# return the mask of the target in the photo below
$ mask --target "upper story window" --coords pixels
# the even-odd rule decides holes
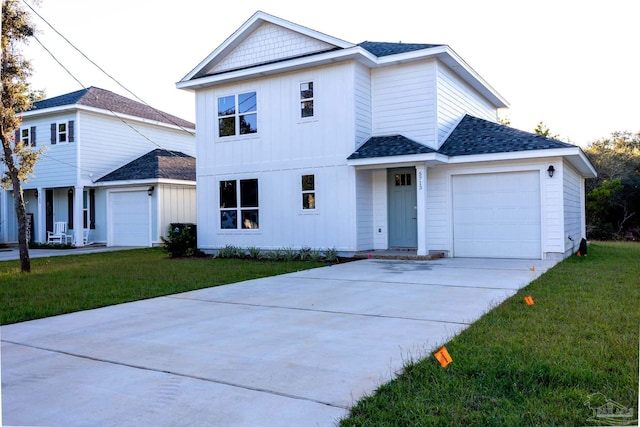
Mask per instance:
[[[314,95],[313,82],[305,82],[300,84],[300,100],[301,114],[301,118],[314,117]]]
[[[302,175],[301,187],[302,191],[302,208],[305,210],[313,210],[316,208],[315,199],[315,175]]]
[[[219,137],[223,137],[256,133],[257,131],[257,96],[256,92],[249,92],[236,95],[232,95],[218,98],[218,115]]]
[[[16,145],[19,141],[24,147],[32,146],[36,146],[36,126],[25,128],[21,128],[15,131],[14,138]]]
[[[50,139],[52,145],[62,143],[74,142],[74,121],[70,121],[68,122],[60,122],[51,124],[51,141]]]

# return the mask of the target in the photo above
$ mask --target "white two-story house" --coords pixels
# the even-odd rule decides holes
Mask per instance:
[[[178,88],[196,92],[198,236],[200,249],[212,251],[227,245],[264,248],[334,248],[346,253],[394,248],[414,248],[419,256],[435,251],[458,257],[563,258],[574,251],[585,234],[584,179],[595,176],[595,170],[579,147],[497,124],[497,111],[508,106],[507,101],[447,45],[365,42],[356,45],[259,11],[177,83]]]
[[[47,232],[53,232],[56,221],[66,224],[66,241],[78,246],[91,242],[117,246],[150,246],[159,244],[172,222],[195,222],[195,124],[106,90],[91,87],[36,102],[29,111],[22,113],[22,124],[15,136],[34,148],[45,148],[32,175],[23,185],[27,213],[30,223],[30,240],[37,242],[47,242]],[[0,191],[0,243],[17,243],[17,225],[12,191]]]

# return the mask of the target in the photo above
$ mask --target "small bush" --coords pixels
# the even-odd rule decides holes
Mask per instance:
[[[301,261],[304,261],[310,258],[311,248],[307,247],[302,247],[299,251],[299,257]]]
[[[294,249],[290,247],[287,247],[283,249],[282,254],[282,259],[286,261],[291,261],[295,260],[298,254],[298,252]]]
[[[197,255],[199,252],[197,249],[197,238],[195,225],[191,224],[170,224],[167,237],[162,236],[161,239],[164,244],[164,248],[171,258],[184,257],[189,257]]]
[[[324,254],[326,261],[330,262],[334,262],[338,260],[338,252],[336,248],[329,248],[324,251]]]
[[[250,258],[255,259],[261,259],[262,257],[262,253],[260,248],[256,247],[249,247],[247,250],[248,253]]]
[[[240,258],[242,251],[240,248],[233,245],[227,245],[223,248],[218,250],[217,255],[216,253],[216,258]]]

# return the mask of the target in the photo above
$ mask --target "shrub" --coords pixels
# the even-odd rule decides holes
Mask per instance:
[[[249,247],[247,250],[248,253],[250,258],[255,259],[261,259],[262,257],[261,249],[257,247]]]
[[[239,258],[242,253],[242,252],[240,248],[233,245],[227,245],[223,248],[218,250],[218,251],[216,255],[217,258]]]
[[[324,251],[324,254],[326,261],[330,262],[334,262],[338,260],[338,252],[336,248],[329,248]]]
[[[195,224],[170,224],[167,237],[162,236],[161,239],[164,244],[165,249],[171,258],[184,257],[190,257],[198,254],[197,245],[197,237]]]

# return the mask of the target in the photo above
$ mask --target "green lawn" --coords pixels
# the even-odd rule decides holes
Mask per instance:
[[[571,256],[486,315],[445,345],[454,361],[444,369],[431,354],[421,360],[408,363],[403,373],[395,380],[381,387],[373,394],[357,403],[348,418],[341,421],[341,426],[564,426],[609,425],[601,418],[595,417],[592,409],[604,405],[607,398],[633,410],[633,420],[637,419],[640,309],[640,243],[593,243],[587,257]],[[523,303],[523,298],[530,294],[536,303],[530,307]]]
[[[169,259],[166,253],[159,248],[122,251],[32,259],[32,273],[21,274],[18,261],[0,262],[0,324],[7,324],[115,304],[214,286],[321,266],[325,263],[306,261],[278,262],[249,260],[197,258],[189,259]]]

